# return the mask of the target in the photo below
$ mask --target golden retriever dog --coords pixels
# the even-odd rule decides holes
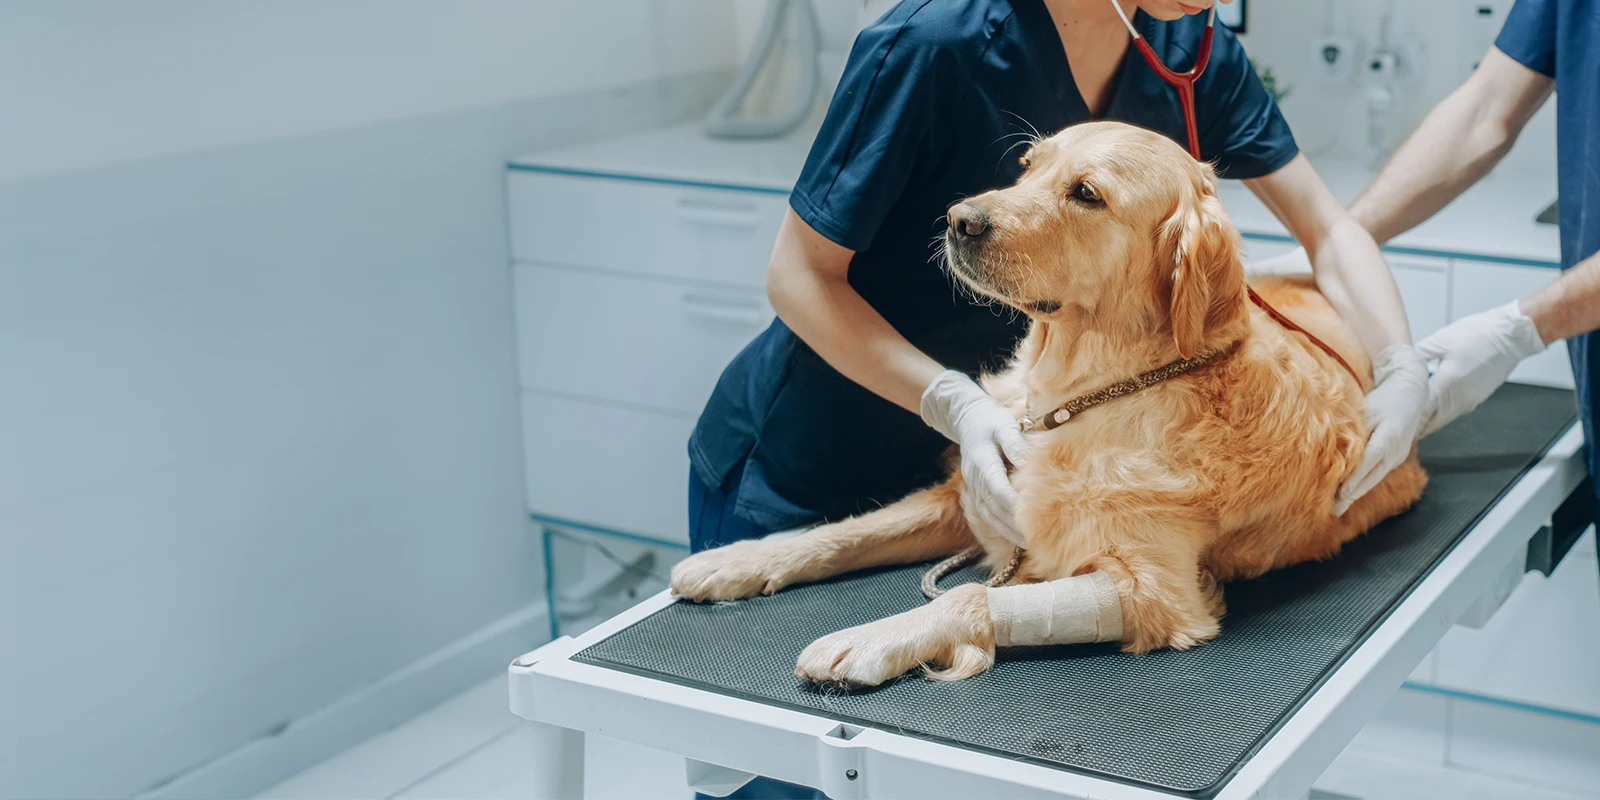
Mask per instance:
[[[1340,517],[1333,513],[1336,491],[1360,461],[1367,436],[1363,397],[1371,382],[1371,365],[1353,333],[1309,280],[1273,279],[1255,287],[1269,303],[1338,352],[1362,378],[1358,380],[1302,334],[1288,330],[1247,300],[1239,237],[1218,201],[1214,171],[1159,134],[1117,123],[1077,125],[1032,146],[1017,184],[972,198],[952,208],[946,267],[966,288],[1027,313],[1031,326],[1004,372],[983,377],[984,388],[1019,417],[1044,415],[1076,397],[1198,353],[1222,353],[1204,366],[1084,411],[1059,427],[1027,431],[1028,455],[1010,476],[1018,493],[1016,520],[1027,544],[1013,583],[1034,583],[1102,571],[1115,587],[1123,618],[1121,645],[1127,653],[1194,646],[1219,634],[1221,583],[1336,554],[1342,544],[1417,501],[1427,480],[1414,455]],[[946,480],[878,510],[787,537],[741,542],[694,555],[675,566],[673,592],[695,602],[739,600],[865,568],[922,562],[982,545],[988,570],[1009,562],[1013,545],[968,520],[960,507],[961,475],[957,470]],[[934,679],[969,678],[993,665],[996,641],[985,586],[968,583],[915,610],[822,637],[800,654],[795,674],[816,681],[876,686],[922,664]]]

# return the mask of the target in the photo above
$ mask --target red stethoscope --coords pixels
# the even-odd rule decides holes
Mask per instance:
[[[1214,4],[1210,9],[1194,64],[1190,70],[1180,73],[1166,67],[1154,50],[1135,28],[1117,0],[1110,1],[1132,37],[1134,44],[1152,70],[1167,83],[1177,89],[1185,122],[1189,152],[1197,160],[1201,160],[1196,120],[1194,86],[1206,67],[1212,48],[1216,10]]]
[[[1210,9],[1195,61],[1190,70],[1180,73],[1165,66],[1153,49],[1135,28],[1117,0],[1110,1],[1132,37],[1133,42],[1151,69],[1162,79],[1177,90],[1185,122],[1189,153],[1197,160],[1201,160],[1196,120],[1194,86],[1204,70],[1210,56],[1213,39],[1216,9],[1214,4]],[[1360,377],[1347,361],[1330,346],[1267,303],[1253,288],[1246,284],[1248,298],[1282,326],[1305,335],[1309,341],[1330,356],[1354,378],[1358,386],[1362,385]]]

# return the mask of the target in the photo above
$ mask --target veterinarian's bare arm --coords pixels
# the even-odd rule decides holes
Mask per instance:
[[[1557,280],[1519,303],[1522,312],[1532,319],[1541,338],[1548,343],[1600,329],[1600,252],[1569,269]]]
[[[1492,47],[1470,78],[1435,107],[1389,161],[1380,174],[1350,206],[1350,211],[1381,245],[1429,218],[1484,176],[1507,153],[1529,119],[1541,107],[1554,89],[1554,81],[1518,62]]]
[[[825,238],[789,209],[782,224],[769,265],[766,290],[773,309],[789,328],[840,373],[876,394],[918,414],[921,394],[944,367],[923,353],[900,334],[848,284],[847,275],[853,252]]]
[[[1244,182],[1269,208],[1305,248],[1319,289],[1356,333],[1364,348],[1375,360],[1388,346],[1412,343],[1405,312],[1396,284],[1373,238],[1336,199],[1302,153],[1273,174]]]

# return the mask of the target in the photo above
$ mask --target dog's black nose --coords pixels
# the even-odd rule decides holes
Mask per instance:
[[[983,209],[965,202],[961,202],[951,207],[948,211],[948,222],[950,230],[959,238],[974,238],[981,237],[989,228],[989,223]]]

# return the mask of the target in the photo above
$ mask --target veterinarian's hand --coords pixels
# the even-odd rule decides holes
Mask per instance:
[[[959,445],[964,486],[961,502],[965,512],[1018,546],[1024,546],[1024,538],[1016,527],[1014,516],[1016,493],[1008,477],[1007,460],[1013,466],[1019,466],[1026,450],[1026,442],[1012,413],[991,397],[969,377],[959,371],[947,370],[935,378],[923,392],[920,403],[921,417],[931,426]]]
[[[1418,349],[1408,345],[1395,345],[1384,349],[1374,367],[1375,388],[1367,394],[1365,402],[1369,436],[1361,462],[1341,488],[1335,503],[1335,513],[1341,515],[1358,499],[1369,491],[1407,458],[1419,434],[1429,397],[1426,361]]]
[[[1278,256],[1246,262],[1243,266],[1247,278],[1288,275],[1313,275],[1313,269],[1304,247],[1298,247],[1293,250]]]
[[[1457,320],[1424,339],[1417,348],[1427,360],[1439,362],[1429,382],[1431,401],[1422,431],[1423,436],[1429,435],[1480,405],[1503,383],[1520,361],[1544,350],[1546,345],[1532,320],[1522,311],[1518,302],[1514,302]]]

